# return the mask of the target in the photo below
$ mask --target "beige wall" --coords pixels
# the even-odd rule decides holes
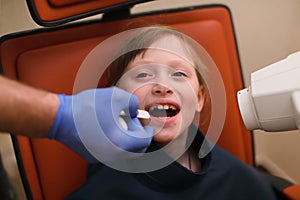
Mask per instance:
[[[226,5],[231,9],[236,33],[240,56],[246,87],[249,83],[250,73],[287,56],[287,55],[300,49],[300,1],[298,0],[234,0],[173,0],[160,0],[135,7],[133,11],[138,12],[145,10],[158,9],[188,5],[192,5],[216,3],[221,3]],[[255,134],[256,153],[258,162],[263,163],[276,173],[300,183],[300,150],[299,146],[300,142],[300,131],[284,133],[266,133],[257,131]],[[25,4],[25,0],[0,0],[0,35],[33,28],[38,27],[31,19]],[[2,143],[6,139],[1,139]]]

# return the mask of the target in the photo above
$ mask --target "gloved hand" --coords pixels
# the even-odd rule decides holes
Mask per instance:
[[[143,128],[137,117],[137,111],[139,103],[138,98],[132,94],[115,87],[113,88],[90,89],[71,96],[59,94],[60,103],[53,126],[48,134],[48,138],[57,140],[78,154],[91,163],[123,158],[139,155],[126,152],[128,151],[138,153],[145,152],[151,142],[153,134],[153,128],[149,126]],[[128,129],[126,130],[119,124],[119,116],[122,109],[129,117],[126,121]]]

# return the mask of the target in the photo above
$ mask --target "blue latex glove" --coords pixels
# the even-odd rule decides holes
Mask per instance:
[[[126,152],[144,153],[150,144],[153,136],[153,128],[149,126],[143,128],[136,116],[139,103],[138,98],[132,94],[115,87],[113,88],[91,89],[72,96],[59,94],[60,104],[53,126],[48,134],[48,138],[57,140],[78,154],[91,163],[117,159],[122,159],[139,155]],[[123,129],[119,122],[119,115],[122,110],[130,116],[126,121],[128,130]]]

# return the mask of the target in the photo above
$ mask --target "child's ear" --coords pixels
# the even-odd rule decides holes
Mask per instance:
[[[200,86],[198,94],[198,103],[196,109],[197,112],[201,112],[204,106],[206,95],[205,88],[204,86]]]

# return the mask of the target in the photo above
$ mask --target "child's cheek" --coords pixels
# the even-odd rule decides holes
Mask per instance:
[[[143,109],[144,111],[145,105],[145,96],[148,92],[144,89],[146,88],[141,88],[137,89],[134,91],[131,92],[138,97],[139,101],[139,109]]]

